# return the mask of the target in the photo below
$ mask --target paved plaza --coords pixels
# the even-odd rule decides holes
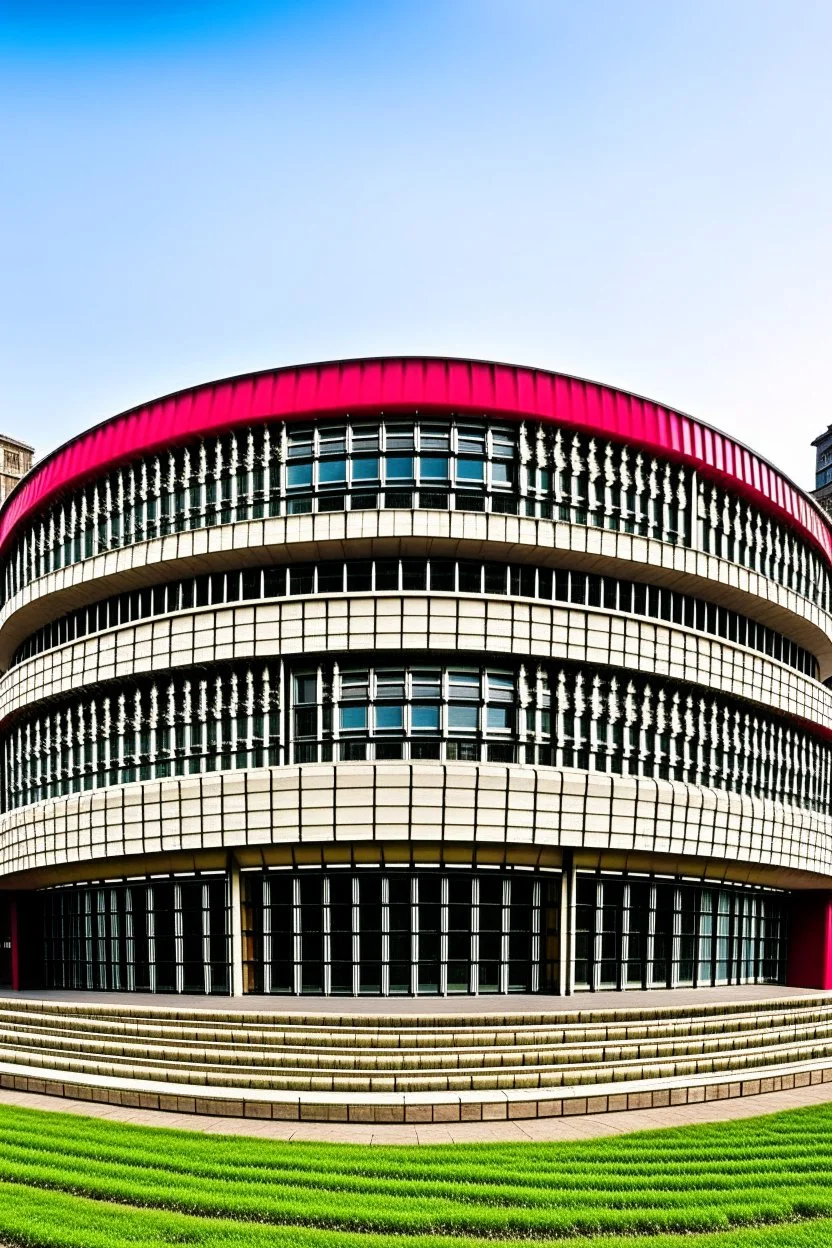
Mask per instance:
[[[707,1005],[772,1001],[802,997],[823,997],[822,990],[771,984],[748,984],[724,987],[585,992],[570,995],[516,994],[381,997],[375,996],[264,995],[252,994],[236,997],[140,993],[116,994],[109,992],[36,989],[3,994],[9,999],[87,1004],[131,1010],[137,1007],[180,1013],[201,1010],[228,1015],[247,1013],[352,1016],[421,1016],[462,1015],[537,1016],[564,1012],[578,1014],[589,1012],[674,1009],[684,1011]]]
[[[832,1102],[832,1082],[750,1097],[743,1097],[682,1106],[561,1118],[475,1123],[385,1125],[266,1121],[137,1109],[0,1089],[0,1104],[98,1118],[144,1126],[164,1127],[213,1134],[247,1136],[286,1141],[403,1145],[422,1145],[455,1143],[572,1141],[625,1134],[640,1131],[734,1120]]]

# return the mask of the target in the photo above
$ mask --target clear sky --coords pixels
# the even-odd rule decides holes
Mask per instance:
[[[502,359],[579,374],[641,392],[723,427],[771,458],[804,486],[812,483],[811,439],[832,421],[829,387],[832,292],[832,4],[827,0],[421,0],[411,3],[274,2],[91,3],[0,0],[0,427],[46,450],[94,421],[172,389],[251,369],[341,356],[425,352]]]

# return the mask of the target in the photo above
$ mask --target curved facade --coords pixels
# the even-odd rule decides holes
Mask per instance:
[[[0,860],[6,899],[7,979],[15,985],[166,992],[380,994],[549,992],[770,982],[826,983],[832,832],[832,533],[813,502],[753,453],[692,419],[623,393],[543,372],[459,361],[386,359],[283,370],[198,388],[115,418],[63,447],[27,476],[0,511],[0,741],[3,761]]]

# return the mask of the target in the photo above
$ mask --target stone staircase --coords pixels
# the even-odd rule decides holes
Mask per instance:
[[[728,992],[724,1000],[694,1005],[630,1008],[577,1001],[574,1009],[531,1012],[455,1013],[325,1014],[227,1009],[0,997],[0,1087],[156,1109],[290,1120],[373,1122],[439,1122],[538,1117],[687,1103],[832,1081],[832,994],[732,1001]]]

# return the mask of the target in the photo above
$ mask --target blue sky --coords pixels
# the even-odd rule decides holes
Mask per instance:
[[[722,426],[768,455],[805,486],[812,480],[811,438],[832,421],[828,379],[832,316],[831,5],[803,0],[662,0],[373,3],[239,3],[47,4],[0,1],[0,427],[44,450],[111,413],[181,386],[250,369],[310,360],[401,351],[497,358],[573,372],[645,393]]]

